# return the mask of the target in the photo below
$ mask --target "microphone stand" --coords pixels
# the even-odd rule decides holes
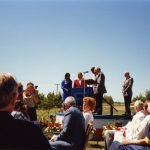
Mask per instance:
[[[83,72],[84,76],[83,75],[84,81],[84,95],[83,95],[85,98],[85,74],[89,72]]]
[[[84,96],[83,99],[85,96],[85,72],[84,75]]]

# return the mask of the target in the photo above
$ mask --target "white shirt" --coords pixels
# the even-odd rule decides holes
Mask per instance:
[[[128,123],[125,127],[127,128],[126,133],[126,138],[130,140],[131,139],[133,139],[136,133],[137,128],[140,126],[142,120],[143,121],[145,117],[144,111],[143,110],[138,112],[133,116],[133,117],[132,121]]]
[[[89,112],[83,112],[83,115],[85,119],[85,130],[86,130],[88,123],[93,123],[94,119],[92,112],[91,111]]]
[[[150,127],[150,115],[146,115],[146,116],[140,124],[136,131],[135,136],[134,134],[134,139],[141,139],[145,138],[148,133],[148,131]]]

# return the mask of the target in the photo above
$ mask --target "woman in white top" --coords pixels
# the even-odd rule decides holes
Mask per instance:
[[[96,106],[96,102],[94,98],[90,97],[84,97],[83,100],[83,115],[85,119],[85,130],[86,130],[88,123],[93,124],[94,118],[92,112],[95,108]]]

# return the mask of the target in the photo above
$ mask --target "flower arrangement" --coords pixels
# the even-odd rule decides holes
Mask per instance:
[[[41,121],[41,123],[43,127],[43,131],[47,138],[49,139],[55,134],[57,134],[61,132],[62,128],[62,124],[57,122],[56,123],[55,117],[56,119],[56,116],[50,115],[49,118],[49,120],[47,120]]]

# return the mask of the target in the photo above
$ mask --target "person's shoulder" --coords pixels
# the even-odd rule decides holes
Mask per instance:
[[[75,108],[73,107],[69,107],[71,108],[67,109],[66,114],[71,113],[73,112]]]
[[[64,83],[65,81],[66,80],[62,80],[61,83]]]
[[[74,82],[78,82],[78,79],[75,79]]]
[[[91,112],[83,112],[83,115],[84,117],[91,116]]]
[[[19,129],[17,130],[22,130],[27,131],[27,130],[30,131],[33,130],[31,131],[37,130],[35,131],[39,130],[39,127],[32,123],[32,122],[24,120],[18,119],[14,119],[14,124],[17,126],[15,127]],[[19,132],[20,131],[18,131],[18,132]]]
[[[75,113],[79,111],[79,109],[75,107],[70,107],[66,112],[66,114]]]
[[[131,76],[129,79],[129,80],[133,81],[134,80]]]
[[[105,77],[104,73],[102,71],[100,74],[101,77]]]

